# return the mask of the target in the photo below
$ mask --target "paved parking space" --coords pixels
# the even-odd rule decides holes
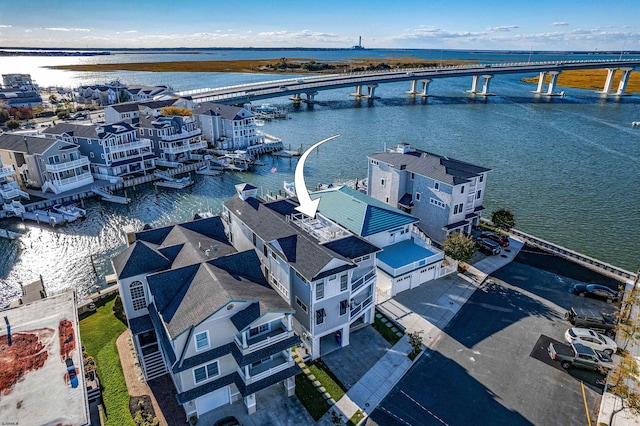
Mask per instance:
[[[564,313],[572,306],[611,310],[615,307],[602,302],[579,297],[570,292],[576,280],[514,262],[499,270],[476,291],[444,330],[444,332],[371,416],[370,424],[409,424],[416,425],[445,423],[450,425],[493,424],[517,425],[522,424],[586,424],[586,419],[580,380],[587,382],[586,399],[593,418],[595,410],[599,407],[601,388],[597,383],[598,373],[578,370],[565,371],[543,357],[541,336],[560,341],[570,324],[564,320]],[[410,308],[418,310],[421,304],[416,298],[406,298]]]
[[[367,326],[350,334],[350,344],[321,358],[331,371],[348,390],[381,358],[391,346],[372,326]]]

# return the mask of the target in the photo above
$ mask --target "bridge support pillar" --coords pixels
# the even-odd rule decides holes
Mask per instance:
[[[356,85],[356,89],[355,93],[351,93],[350,96],[353,96],[357,98],[358,99],[362,97],[363,97],[362,90],[363,85],[358,85],[357,87]]]
[[[488,93],[490,80],[494,76],[490,75],[473,75],[472,86],[471,90],[466,91],[474,95],[488,96],[492,96],[494,94]],[[481,76],[483,79],[483,85],[482,90],[478,90],[478,83]]]
[[[318,92],[307,92],[306,94],[305,92],[306,98],[304,101],[305,102],[308,104],[313,104],[317,103],[314,99],[314,98],[317,93]]]
[[[415,95],[417,94],[417,89],[416,91],[417,85],[417,80],[411,80],[411,85],[410,90],[405,92],[406,94]]]
[[[616,68],[607,68],[607,75],[604,86],[602,91],[598,91],[597,93],[601,93],[606,95],[610,94],[613,81],[615,74],[617,70]]]
[[[298,93],[289,98],[294,104],[298,104],[302,102],[302,99],[300,94]]]
[[[559,74],[561,74],[561,71],[551,71],[549,72],[550,78],[550,80],[547,92],[546,94],[549,96],[552,96],[556,85],[557,79]]]
[[[629,77],[633,68],[620,68],[621,72],[622,70],[622,74],[618,87],[618,91],[617,89],[616,95],[621,96],[625,95],[625,93]]]
[[[484,80],[483,87],[481,94],[484,96],[489,96],[492,94],[488,93],[490,80],[492,77],[492,75],[484,75],[482,76]]]
[[[367,86],[368,90],[367,95],[363,96],[371,100],[376,99],[375,94],[375,89],[379,86],[376,84],[368,84]]]
[[[480,76],[478,75],[473,75],[472,78],[472,84],[471,89],[466,92],[470,93],[475,94],[477,93],[478,81]]]
[[[542,94],[543,92],[546,76],[547,72],[546,71],[542,71],[539,75],[539,79],[537,87],[538,88],[534,91],[532,91],[533,93]]]
[[[432,81],[429,79],[426,79],[422,80],[422,90],[420,94],[420,96],[424,97],[428,97],[429,96],[428,91],[429,83]]]

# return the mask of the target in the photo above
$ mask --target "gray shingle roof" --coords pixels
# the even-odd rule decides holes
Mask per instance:
[[[224,201],[224,205],[274,250],[280,251],[280,242],[276,247],[275,242],[280,239],[285,243],[286,253],[282,254],[288,258],[291,266],[309,281],[315,279],[330,262],[335,259],[344,261],[351,267],[355,267],[350,260],[326,248],[304,231],[286,222],[278,212],[269,208],[269,204],[255,198],[249,198],[245,201],[236,196]]]
[[[139,275],[152,273],[166,269],[170,267],[171,263],[169,259],[156,250],[155,246],[144,241],[137,241],[122,252],[111,259],[116,273],[119,279],[131,277]]]
[[[254,117],[253,113],[242,107],[212,103],[210,102],[204,102],[193,110],[193,115],[204,115],[219,116],[224,119],[233,120],[239,120]],[[244,115],[240,115],[241,110],[244,110]]]
[[[238,331],[243,330],[246,326],[250,324],[254,321],[259,318],[260,314],[260,307],[258,303],[251,303],[249,306],[233,315],[230,319]]]
[[[62,145],[72,147],[78,146],[64,141],[41,137],[29,136],[18,134],[5,133],[5,134],[0,135],[0,149],[16,152],[19,152],[33,154],[41,154],[54,145]]]
[[[375,153],[368,157],[391,165],[397,169],[404,167],[407,171],[431,178],[450,185],[455,185],[468,182],[470,178],[475,177],[484,172],[490,171],[490,169],[447,157],[420,150],[415,149],[406,153],[392,152]]]
[[[111,108],[120,113],[127,112],[131,112],[138,111],[139,109],[138,104],[139,103],[136,102],[132,103],[128,103],[111,105],[110,108]]]

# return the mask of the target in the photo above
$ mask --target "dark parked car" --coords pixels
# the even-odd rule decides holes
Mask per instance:
[[[482,233],[481,234],[481,238],[485,238],[493,241],[497,243],[502,247],[506,247],[509,246],[510,242],[509,243],[509,238],[501,234],[496,233],[492,232],[484,232]]]
[[[500,253],[501,249],[497,242],[484,238],[479,238],[481,239],[476,240],[476,244],[481,252],[486,255],[496,255]]]
[[[238,420],[233,416],[227,416],[215,422],[213,426],[239,426],[240,424]]]
[[[578,295],[582,297],[590,297],[607,301],[609,303],[619,300],[619,293],[615,290],[603,285],[597,284],[576,284],[573,288],[573,292]]]

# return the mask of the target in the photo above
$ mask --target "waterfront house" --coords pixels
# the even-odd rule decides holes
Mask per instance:
[[[250,147],[264,143],[264,135],[258,131],[254,116],[250,109],[244,107],[234,106],[206,102],[201,104],[193,110],[193,115],[202,131],[205,138],[216,147],[223,150],[233,151],[238,150],[244,150]]]
[[[293,324],[311,358],[315,359],[331,351],[348,345],[351,332],[373,322],[376,290],[376,254],[380,249],[320,214],[312,219],[296,211],[297,201],[291,198],[272,201],[266,201],[257,197],[257,189],[249,184],[236,185],[238,195],[224,201],[222,215],[231,242],[237,250],[254,250],[260,261],[265,276],[278,293],[295,311]]]
[[[377,153],[368,156],[368,195],[407,212],[420,219],[418,226],[434,241],[441,244],[448,235],[453,232],[470,233],[472,227],[479,223],[482,210],[487,174],[490,169],[451,158],[412,148],[407,144],[401,144],[387,152]]]
[[[156,164],[160,166],[177,167],[182,163],[192,160],[203,160],[205,150],[209,143],[201,136],[202,132],[191,117],[175,116],[160,116],[144,115],[131,120],[132,125],[137,129],[139,137],[145,137],[151,140],[154,153],[157,157]]]
[[[19,198],[23,198],[30,199],[29,194],[21,190],[17,177],[17,173],[12,165],[4,165],[2,162],[2,155],[0,151],[0,201],[3,203],[8,203]]]
[[[110,124],[149,115],[156,116],[160,115],[163,108],[171,106],[178,106],[182,107],[184,99],[173,97],[167,99],[142,102],[134,102],[122,103],[107,106],[104,113],[105,123]]]
[[[317,209],[322,215],[343,226],[383,250],[376,255],[378,303],[394,296],[400,292],[410,289],[455,271],[455,266],[443,268],[444,252],[431,245],[430,241],[418,227],[419,220],[415,217],[347,186],[340,186],[310,193],[312,199],[321,199]]]
[[[184,408],[187,419],[193,415],[199,416],[220,406],[234,402],[242,398],[249,413],[256,411],[256,393],[275,384],[283,384],[288,396],[295,395],[295,377],[301,370],[292,358],[292,347],[300,342],[293,330],[292,321],[293,310],[268,283],[261,270],[258,258],[253,250],[237,252],[228,240],[220,216],[126,234],[128,247],[112,259],[126,316],[141,366],[147,380],[169,373],[175,386],[178,403]]]
[[[59,123],[52,127],[45,129],[42,133],[51,138],[64,140],[78,145],[81,153],[89,158],[91,172],[95,179],[109,180],[113,183],[121,182],[123,176],[139,172],[145,173],[155,168],[155,157],[151,148],[151,140],[144,138],[139,138],[136,129],[126,122],[99,125],[93,124],[87,125],[64,123]]]
[[[24,188],[40,189],[43,193],[49,191],[57,194],[68,191],[93,183],[93,178],[89,169],[89,159],[81,154],[79,145],[62,139],[37,136],[29,136],[17,134],[1,134],[0,139],[0,157],[3,163],[15,171],[17,183]],[[14,189],[11,193],[28,198],[27,194]]]
[[[125,88],[129,96],[129,99],[133,101],[147,101],[154,100],[158,96],[162,95],[166,93],[172,93],[172,89],[165,85],[158,86],[130,85]]]

